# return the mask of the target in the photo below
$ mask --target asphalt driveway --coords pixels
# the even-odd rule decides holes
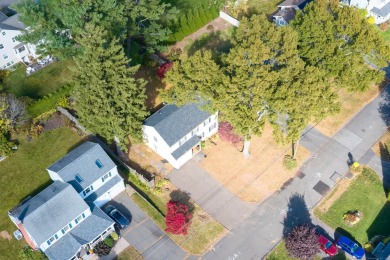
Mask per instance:
[[[125,230],[121,230],[122,237],[140,253],[146,260],[157,260],[164,259],[168,254],[170,259],[183,259],[188,255],[180,248],[150,219],[131,199],[125,192],[122,192],[106,205],[113,205],[130,220],[130,225]]]
[[[192,159],[178,170],[176,168],[169,173],[168,177],[173,184],[180,189],[189,193],[192,199],[208,213],[228,229],[231,229],[241,222],[255,210],[255,205],[241,201],[238,197],[227,189],[200,166],[196,159]]]

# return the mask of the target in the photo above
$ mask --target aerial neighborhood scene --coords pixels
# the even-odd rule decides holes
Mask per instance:
[[[33,0],[0,0],[0,260],[128,260],[180,260],[184,259],[229,260],[390,259],[390,0]]]

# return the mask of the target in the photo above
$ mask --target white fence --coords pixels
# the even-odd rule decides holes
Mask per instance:
[[[226,13],[222,11],[220,11],[219,14],[220,18],[221,18],[233,25],[233,26],[238,27],[240,23],[238,20],[230,16]]]

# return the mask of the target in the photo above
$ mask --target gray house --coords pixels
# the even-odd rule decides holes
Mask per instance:
[[[45,189],[33,197],[30,197],[8,212],[9,216],[22,234],[28,244],[34,249],[41,250],[50,259],[61,260],[78,259],[84,256],[88,250],[93,248],[95,244],[114,232],[114,223],[110,217],[99,208],[125,189],[123,180],[119,175],[115,164],[97,143],[87,142],[78,147],[47,169],[54,182]]]

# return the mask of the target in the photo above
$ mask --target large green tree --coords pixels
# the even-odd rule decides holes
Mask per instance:
[[[369,24],[357,9],[352,7],[340,6],[338,0],[317,0],[306,6],[303,13],[298,14],[291,26],[298,32],[299,38],[299,53],[303,60],[309,65],[322,69],[327,72],[328,77],[334,79],[337,86],[343,87],[353,90],[364,90],[372,84],[381,82],[384,76],[384,72],[369,67],[366,61],[369,61],[379,67],[385,67],[390,59],[390,45],[383,38],[373,25]]]
[[[83,49],[82,55],[76,60],[77,66],[77,75],[75,81],[75,93],[77,100],[77,111],[80,121],[85,127],[111,141],[116,137],[120,140],[122,147],[127,144],[129,135],[136,139],[141,140],[141,132],[142,122],[147,114],[145,107],[145,81],[141,79],[134,79],[134,75],[138,69],[138,66],[132,67],[127,67],[130,61],[126,58],[122,47],[116,39],[111,40],[107,40],[107,32],[101,28],[91,24],[87,24],[84,32],[81,33],[78,42]]]
[[[77,54],[79,49],[76,44],[78,38],[84,29],[85,23],[91,23],[101,27],[107,31],[107,37],[116,37],[122,41],[126,39],[129,46],[131,42],[136,42],[149,48],[158,48],[167,37],[170,31],[163,26],[167,20],[175,18],[176,8],[170,8],[170,4],[163,3],[159,0],[139,0],[135,1],[123,0],[44,0],[36,1],[26,0],[22,0],[12,6],[19,14],[19,18],[25,25],[29,27],[22,39],[32,43],[39,44],[39,50],[44,53],[48,53],[60,57],[68,57]]]
[[[199,101],[203,104],[212,104],[212,108],[220,111],[222,119],[228,121],[234,126],[236,131],[245,138],[243,155],[248,157],[251,135],[260,135],[265,122],[269,122],[274,128],[275,137],[279,141],[289,141],[296,142],[300,137],[301,132],[311,120],[320,119],[337,110],[338,105],[335,101],[336,96],[332,92],[327,80],[321,70],[311,66],[306,66],[299,56],[298,49],[298,34],[288,27],[277,27],[266,20],[265,16],[254,16],[250,19],[242,19],[239,27],[232,38],[232,47],[219,67],[213,60],[210,52],[199,52],[188,59],[174,65],[172,70],[167,73],[166,80],[174,86],[165,93],[166,100],[180,104]]]

